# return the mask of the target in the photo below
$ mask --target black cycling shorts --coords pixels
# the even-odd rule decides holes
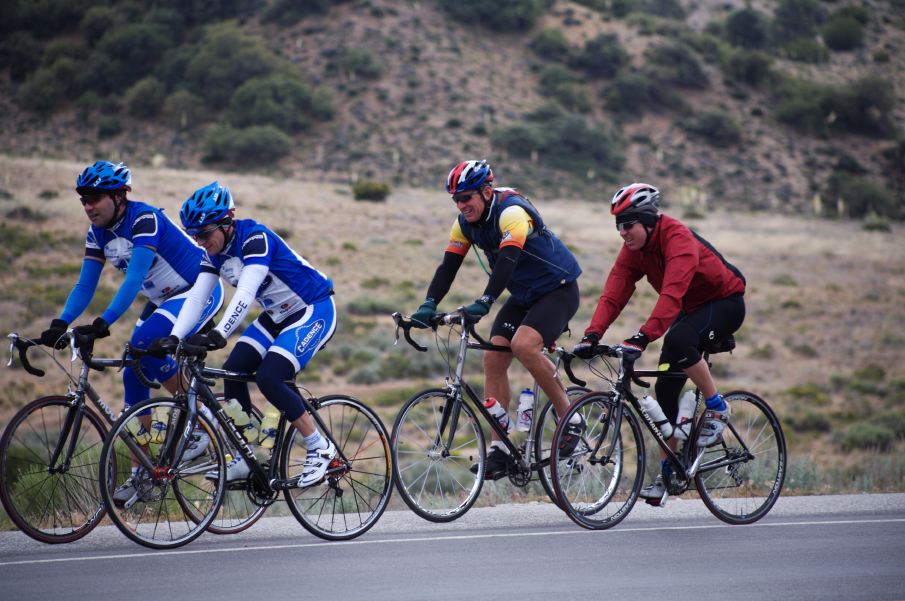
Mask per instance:
[[[525,325],[534,329],[541,334],[545,346],[553,345],[559,337],[568,327],[568,322],[576,314],[579,304],[579,289],[576,280],[563,285],[541,297],[530,306],[521,305],[511,297],[506,301],[497,314],[491,329],[491,336],[501,336],[511,341],[518,327]]]

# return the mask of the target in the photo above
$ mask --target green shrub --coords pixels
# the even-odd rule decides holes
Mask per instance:
[[[384,68],[380,60],[372,51],[362,48],[347,48],[341,50],[327,62],[326,71],[329,75],[340,73],[350,78],[376,79],[380,77]]]
[[[237,89],[231,98],[228,114],[232,124],[239,127],[268,124],[290,131],[299,131],[308,128],[312,123],[330,119],[333,114],[333,102],[329,90],[313,90],[303,82],[280,74],[275,74],[249,80]]]
[[[862,225],[862,228],[866,231],[891,232],[891,223],[889,218],[884,216],[879,215],[873,212],[869,212],[864,218]]]
[[[106,85],[111,89],[125,88],[138,80],[152,70],[168,48],[176,43],[172,33],[162,26],[143,23],[133,23],[111,29],[99,40],[92,57],[104,56],[111,60],[114,65],[102,74]]]
[[[740,144],[742,139],[742,129],[731,116],[723,112],[709,112],[705,111],[693,114],[682,122],[683,129],[690,134],[717,148],[725,148]]]
[[[359,180],[353,184],[352,188],[354,200],[360,200],[380,202],[385,201],[391,192],[391,189],[388,183],[369,180]]]
[[[79,76],[79,67],[74,60],[67,58],[60,58],[52,65],[37,70],[32,75],[19,89],[16,96],[18,103],[25,109],[40,113],[47,113],[53,111],[70,98],[78,96],[82,92]]]
[[[618,18],[624,17],[631,13],[650,15],[656,15],[665,18],[684,20],[685,16],[685,12],[678,0],[611,0],[610,7],[611,13]]]
[[[547,8],[547,0],[498,0],[494,2],[488,2],[484,0],[439,0],[440,6],[454,19],[459,21],[466,27],[481,25],[491,29],[498,29],[504,31],[522,31],[530,29]]]
[[[774,11],[773,28],[773,37],[779,44],[783,45],[798,37],[813,37],[817,33],[819,25],[825,19],[825,13],[818,0],[780,0]]]
[[[262,16],[263,22],[272,22],[284,27],[288,27],[309,16],[325,14],[328,12],[331,5],[331,0],[276,0],[264,9]]]
[[[854,423],[847,428],[840,441],[841,448],[846,452],[859,449],[870,449],[884,452],[890,450],[895,439],[895,434],[892,429],[884,425],[863,421]]]
[[[586,42],[582,50],[574,55],[569,62],[571,66],[582,70],[590,76],[596,78],[612,78],[629,61],[630,55],[620,44],[617,36],[613,34],[601,34]]]
[[[16,31],[1,39],[0,44],[0,70],[9,69],[10,77],[14,82],[21,82],[41,64],[42,60],[43,46],[28,32]]]
[[[680,95],[670,86],[664,85],[641,72],[635,72],[623,71],[607,86],[604,95],[604,106],[609,110],[629,116],[639,117],[644,110],[683,109],[685,104]]]
[[[842,202],[847,216],[855,218],[863,218],[870,214],[896,219],[900,218],[900,210],[894,193],[881,184],[869,178],[854,175],[844,172],[835,172],[829,177],[824,194],[832,206],[838,206],[838,201]]]
[[[102,139],[109,138],[121,133],[122,129],[122,124],[119,118],[114,115],[103,115],[98,120],[98,137]]]
[[[572,54],[573,50],[566,37],[560,29],[544,29],[537,34],[528,46],[541,57],[545,59],[561,62],[567,61]]]
[[[821,36],[828,47],[836,51],[845,51],[854,49],[862,45],[864,35],[862,26],[858,21],[851,17],[847,16],[841,16],[832,18],[823,25],[821,29]]]
[[[818,41],[812,38],[807,38],[801,37],[793,40],[786,45],[783,50],[783,54],[791,60],[801,62],[816,64],[823,63],[827,61],[829,57],[829,53],[826,47]]]
[[[679,86],[691,88],[701,88],[707,86],[709,82],[706,73],[692,50],[687,45],[676,43],[664,43],[650,47],[645,53],[646,63],[644,70],[650,77],[661,82],[671,83]]]
[[[832,430],[830,419],[821,413],[809,410],[806,410],[801,416],[790,418],[789,423],[796,432],[813,432],[826,433]]]
[[[130,114],[137,117],[144,118],[149,118],[157,115],[160,111],[166,98],[166,90],[164,84],[151,75],[140,80],[127,90],[125,97],[126,105]]]
[[[111,6],[93,6],[86,11],[79,22],[79,27],[86,40],[92,43],[102,38],[106,32],[119,22],[122,17],[118,17],[118,11]]]
[[[276,161],[289,153],[293,143],[290,137],[272,125],[257,126],[241,129],[237,129],[224,125],[211,127],[205,134],[203,144],[205,161],[216,162],[226,162],[242,166],[262,165]]]
[[[591,105],[588,90],[582,78],[569,69],[560,65],[551,65],[544,68],[540,74],[541,93],[559,102],[564,108],[581,112],[589,112]]]
[[[771,80],[772,76],[771,67],[772,60],[766,53],[747,50],[739,50],[729,54],[723,65],[723,72],[732,80],[756,88]]]
[[[207,111],[203,100],[197,96],[186,90],[178,90],[167,97],[163,104],[162,115],[171,127],[180,130],[189,130],[207,119]]]
[[[66,58],[78,61],[84,60],[88,54],[88,49],[81,41],[65,39],[55,40],[47,44],[43,51],[42,61],[44,65],[50,65],[60,58]]]
[[[758,10],[747,7],[732,12],[726,20],[725,33],[727,40],[731,45],[747,49],[762,49],[769,46],[770,29],[769,18]]]

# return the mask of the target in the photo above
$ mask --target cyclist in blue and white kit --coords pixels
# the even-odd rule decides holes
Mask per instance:
[[[280,409],[305,438],[307,454],[298,485],[302,487],[319,482],[337,452],[335,445],[320,434],[300,395],[288,384],[333,335],[337,324],[332,281],[293,250],[272,230],[250,219],[234,219],[234,203],[228,188],[215,181],[195,192],[182,206],[180,216],[184,228],[208,253],[201,265],[201,273],[166,344],[170,345],[189,334],[206,298],[221,276],[237,288],[218,325],[206,335],[196,335],[192,341],[199,344],[207,342],[218,348],[225,347],[227,338],[238,330],[255,299],[265,310],[245,329],[222,368],[230,371],[256,373],[256,383],[267,400]],[[226,380],[225,397],[237,399],[248,414],[252,410],[247,383]],[[245,479],[251,470],[241,455],[228,464],[227,480]]]
[[[159,209],[127,198],[131,182],[131,172],[125,164],[98,160],[77,176],[76,189],[91,224],[87,234],[84,258],[79,279],[68,297],[62,313],[41,336],[42,344],[59,347],[66,345],[64,335],[70,324],[82,314],[94,296],[103,267],[107,261],[125,274],[125,279],[106,310],[88,326],[79,326],[80,333],[102,338],[109,335],[109,327],[127,311],[140,291],[148,300],[132,332],[131,344],[142,349],[153,340],[169,333],[200,270],[199,264],[204,252]],[[177,391],[178,379],[173,359],[146,357],[140,361],[140,368],[148,379],[158,381],[172,393]],[[149,389],[141,383],[130,366],[123,371],[125,409],[149,396]],[[223,288],[219,286],[211,289],[203,301],[202,308],[189,330],[196,331],[219,310],[223,301]],[[201,454],[208,445],[209,437],[199,431],[182,459],[190,460]],[[132,495],[130,479],[114,493],[114,500],[126,500]]]

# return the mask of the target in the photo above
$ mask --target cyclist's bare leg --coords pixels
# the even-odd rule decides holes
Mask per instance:
[[[717,388],[710,371],[709,367],[703,358],[693,365],[683,370],[701,392],[704,399],[710,398],[717,393]]]
[[[523,325],[518,327],[511,343],[513,354],[520,361],[536,380],[540,387],[551,400],[558,416],[565,414],[569,407],[569,401],[564,387],[557,373],[554,364],[540,351],[544,346],[543,338],[539,332],[530,326]]]
[[[488,351],[483,353],[483,364],[485,376],[485,396],[496,398],[503,407],[508,411],[511,398],[510,382],[508,376],[508,370],[512,361],[512,354],[501,352]],[[491,344],[502,346],[510,346],[510,341],[503,336],[493,336],[490,340]],[[491,431],[492,440],[498,440],[496,433]]]
[[[298,418],[292,421],[291,424],[305,437],[312,435],[316,430],[316,425],[311,415],[306,411]]]

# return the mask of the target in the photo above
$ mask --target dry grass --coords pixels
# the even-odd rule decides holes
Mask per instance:
[[[717,358],[721,388],[748,388],[767,398],[785,421],[807,409],[826,415],[833,427],[830,433],[798,433],[786,427],[794,459],[823,468],[872,459],[876,455],[862,451],[843,461],[837,438],[851,420],[887,410],[902,411],[902,398],[881,394],[853,394],[831,376],[848,376],[872,364],[886,368],[882,387],[893,391],[905,378],[905,250],[900,224],[889,233],[865,232],[856,224],[768,214],[730,213],[717,210],[690,224],[744,272],[748,280],[748,316],[735,354]],[[407,313],[417,307],[442,253],[455,210],[446,196],[433,190],[396,189],[386,203],[355,202],[347,185],[203,171],[177,171],[134,165],[134,198],[163,207],[175,218],[181,201],[195,189],[216,178],[233,189],[240,217],[252,217],[284,233],[293,247],[334,279],[341,313],[339,331],[331,349],[368,346],[368,340],[392,341],[393,331],[388,316],[350,317],[345,309],[351,301],[379,302]],[[0,199],[4,227],[27,234],[25,242],[6,240],[0,279],[0,330],[37,334],[58,311],[76,278],[87,222],[71,188],[82,163],[0,157],[0,186],[14,197]],[[571,325],[577,334],[586,326],[620,242],[603,203],[558,199],[540,194],[535,199],[547,222],[577,254],[582,265],[582,307]],[[40,394],[59,392],[64,383],[58,376],[36,381],[21,370],[0,370],[0,426],[16,407]],[[414,384],[397,380],[357,386],[314,363],[311,374],[302,376],[315,394],[345,391],[366,399]],[[606,338],[613,341],[635,332],[653,306],[656,297],[644,282],[631,304]],[[470,256],[454,287],[454,300],[461,302],[481,294],[486,278]],[[98,354],[115,354],[127,337],[137,308],[114,327],[114,337],[99,344]],[[113,408],[120,405],[118,375],[98,374],[94,379]],[[7,218],[12,209],[26,206],[45,215],[47,220]],[[107,268],[102,281],[109,294],[117,288],[122,277]],[[810,385],[825,395],[794,395],[789,390]],[[396,407],[383,400],[382,415],[390,426]],[[392,352],[415,354],[405,346]],[[659,345],[646,355],[653,361]],[[674,206],[669,211],[681,217],[681,209]],[[520,385],[525,376],[515,377],[513,386]]]

